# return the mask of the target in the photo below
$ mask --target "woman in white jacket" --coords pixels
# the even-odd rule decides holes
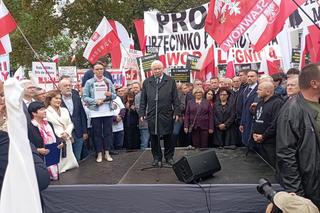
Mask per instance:
[[[70,169],[79,167],[76,159],[72,149],[72,141],[73,143],[72,132],[74,127],[70,117],[69,112],[66,108],[61,107],[61,95],[59,90],[53,90],[48,93],[45,100],[45,104],[47,108],[47,117],[48,121],[52,123],[54,130],[58,137],[65,141],[66,151],[66,157],[61,156],[60,162],[58,165],[59,169],[59,173],[62,173]]]

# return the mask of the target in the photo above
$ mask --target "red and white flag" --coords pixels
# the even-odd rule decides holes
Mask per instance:
[[[267,44],[279,34],[283,28],[286,20],[298,7],[293,1],[283,0],[265,0],[265,2],[269,2],[268,6],[259,17],[246,33],[248,36],[252,44],[255,51],[259,51],[264,48]],[[302,5],[306,0],[295,0],[297,4]]]
[[[226,72],[225,77],[228,78],[233,78],[235,75],[234,59],[233,55],[230,50],[228,54],[228,59],[226,68]]]
[[[57,63],[59,62],[59,55],[57,54],[55,55],[50,59],[54,62]]]
[[[4,1],[0,1],[0,55],[10,53],[12,50],[9,34],[10,33],[16,29],[17,25],[14,19],[9,12],[3,2]]]
[[[268,44],[282,29],[287,18],[297,9],[297,5],[293,1],[283,0],[225,0],[211,0],[205,26],[206,31],[213,37],[224,51],[228,50],[240,39],[242,35],[248,35],[250,41],[257,52]],[[303,4],[306,0],[295,0],[299,5]]]
[[[83,56],[92,64],[99,60],[99,58],[104,57],[107,53],[112,51],[114,47],[120,44],[120,41],[118,37],[113,30],[113,29],[106,18],[104,16],[98,27],[93,34],[90,39],[84,52]]]
[[[217,73],[215,73],[214,58],[214,45],[212,44],[210,45],[208,45],[208,46],[204,52],[202,54],[197,64],[197,67],[199,67],[200,71],[195,73],[195,79],[201,80],[205,80],[209,79],[214,76],[217,76]]]
[[[253,23],[253,19],[261,13],[261,11],[255,14],[251,14],[252,8],[256,6],[256,3],[261,1],[255,0],[210,0],[209,8],[207,17],[205,21],[205,29],[211,36],[220,46],[225,52],[234,44],[251,25]]]
[[[320,60],[320,32],[316,26],[312,25],[311,26],[305,27],[303,28],[303,32],[301,38],[301,53],[300,64],[299,68],[302,69],[306,64],[306,55],[309,54],[311,64],[312,63],[318,63]]]

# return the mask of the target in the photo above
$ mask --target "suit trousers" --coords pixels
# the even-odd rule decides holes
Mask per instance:
[[[112,127],[113,117],[111,116],[105,116],[107,117],[102,117],[92,118],[91,123],[92,121],[92,127],[94,134],[94,141],[96,150],[96,154],[97,153],[110,150],[110,144],[113,143],[113,138]]]
[[[162,159],[162,152],[160,142],[160,136],[156,135],[150,135],[151,141],[151,148],[153,156],[153,158],[158,160],[161,161]],[[164,152],[164,156],[166,160],[172,159],[174,154],[174,147],[175,147],[171,139],[171,134],[166,134],[168,135],[163,135],[162,137],[164,141],[164,148],[165,148]]]

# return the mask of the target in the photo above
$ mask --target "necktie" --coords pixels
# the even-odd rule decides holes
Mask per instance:
[[[249,96],[252,90],[253,89],[249,87],[247,93],[247,98]]]
[[[156,79],[156,83],[159,84],[161,80],[160,79],[158,76]]]

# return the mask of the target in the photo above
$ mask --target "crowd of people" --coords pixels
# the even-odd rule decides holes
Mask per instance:
[[[181,146],[191,149],[203,148],[234,149],[245,146],[247,150],[259,153],[272,167],[276,168],[281,185],[288,190],[310,198],[316,205],[320,205],[320,138],[319,134],[320,124],[319,108],[320,88],[320,65],[313,64],[306,66],[302,71],[292,68],[285,73],[279,73],[271,75],[261,74],[254,70],[240,70],[237,76],[231,78],[215,77],[205,82],[196,79],[193,83],[177,83],[165,73],[161,61],[154,61],[151,66],[154,75],[141,83],[137,82],[120,87],[115,87],[110,74],[105,68],[105,63],[96,62],[90,70],[86,72],[82,82],[82,88],[78,91],[73,88],[71,79],[67,76],[60,76],[58,89],[46,92],[28,80],[22,80],[21,85],[24,89],[23,108],[27,119],[29,139],[43,160],[50,151],[44,146],[55,142],[62,151],[60,163],[47,167],[51,180],[58,180],[59,174],[79,166],[79,162],[92,152],[96,153],[96,162],[101,163],[104,159],[109,162],[113,161],[112,156],[118,154],[120,150],[133,150],[151,148],[153,157],[152,166],[162,166],[162,153],[159,141],[163,140],[165,149],[164,154],[165,162],[170,165],[174,165],[174,147]],[[2,122],[1,130],[5,130],[5,122]]]

